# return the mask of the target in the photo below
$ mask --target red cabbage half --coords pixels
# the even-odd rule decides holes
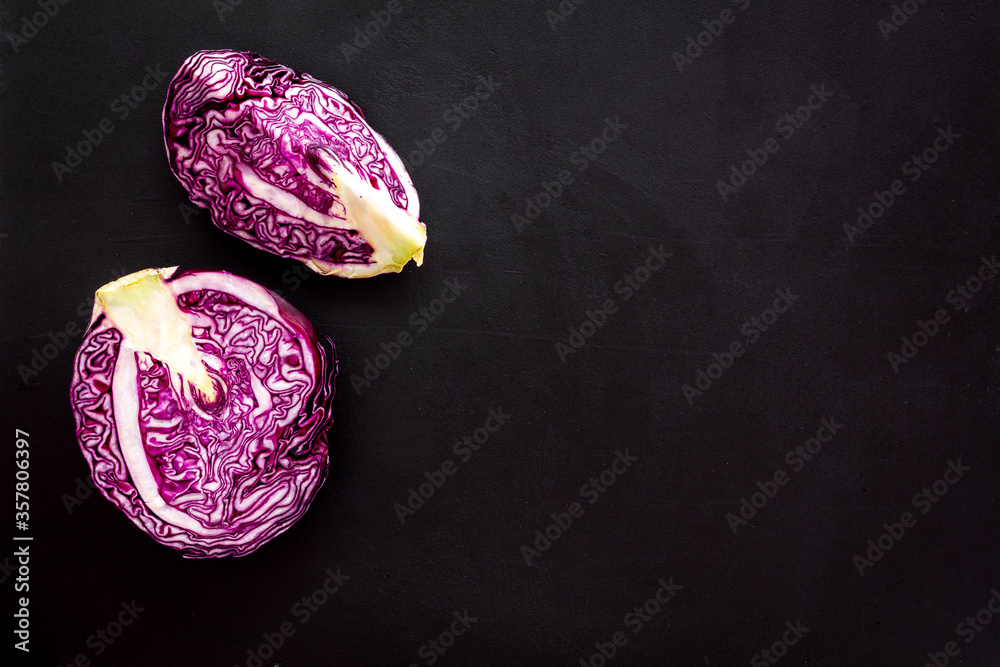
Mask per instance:
[[[399,157],[382,137],[367,124],[360,109],[339,90],[317,79],[251,53],[224,50],[198,52],[186,59],[169,84],[163,115],[165,144],[171,168],[195,204],[209,209],[215,225],[260,249],[299,260],[320,274],[357,278],[398,271],[412,259],[420,266],[427,232],[420,220],[417,194]]]
[[[327,354],[308,320],[284,300],[249,280],[223,272],[188,272],[175,275],[176,268],[141,270],[98,289],[92,321],[76,356],[71,396],[79,443],[98,489],[154,540],[196,558],[246,555],[291,526],[305,513],[327,476],[329,454],[325,434],[332,422],[331,406],[337,367],[334,345]]]

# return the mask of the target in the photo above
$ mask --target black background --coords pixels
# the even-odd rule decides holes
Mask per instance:
[[[962,666],[1000,662],[999,620],[966,644],[954,629],[1000,586],[997,484],[998,281],[991,282],[959,313],[945,297],[1000,248],[997,4],[930,0],[885,40],[877,24],[893,12],[888,2],[752,3],[744,12],[731,2],[586,2],[553,29],[545,15],[558,2],[407,2],[380,35],[347,62],[340,48],[385,2],[243,2],[222,14],[212,2],[132,3],[78,0],[67,4],[26,42],[0,50],[0,250],[4,524],[13,536],[13,429],[31,433],[31,654],[16,653],[8,626],[4,651],[16,664],[55,665],[84,653],[96,665],[238,665],[286,620],[297,629],[267,666],[428,664],[417,652],[464,609],[479,620],[437,661],[442,665],[576,665],[620,629],[630,637],[611,665],[744,665],[798,619],[809,629],[781,665],[923,665],[927,654],[957,640]],[[77,337],[25,385],[17,370],[71,321],[96,288],[122,272],[171,265],[233,272],[278,290],[337,343],[341,362],[329,479],[306,517],[248,558],[191,561],[149,539],[97,494],[68,510],[64,499],[89,472],[75,441],[68,389]],[[186,194],[167,168],[160,119],[166,80],[121,121],[108,104],[141,82],[147,65],[172,74],[186,56],[204,47],[252,50],[344,89],[404,158],[440,126],[448,140],[412,172],[429,234],[425,266],[365,281],[312,276],[294,290],[293,262],[254,249],[214,228],[203,211],[185,220]],[[639,460],[529,568],[520,550],[626,447]],[[741,336],[740,326],[772,303],[776,288],[789,288],[800,300],[691,406],[680,390]],[[392,508],[453,454],[451,444],[480,426],[495,406],[513,417],[402,526]],[[735,194],[722,201],[715,184],[775,133],[775,123],[823,84],[834,94]],[[447,278],[469,286],[360,396],[349,380],[408,324],[409,315],[438,296]],[[908,188],[885,215],[851,244],[842,226],[898,177]],[[554,346],[607,297],[619,306],[596,335],[562,362]],[[917,524],[861,577],[853,560],[906,510],[917,514]],[[951,321],[896,374],[886,357],[940,307]],[[791,481],[734,535],[725,518],[781,467]],[[51,165],[106,116],[116,129],[61,183]],[[518,231],[510,218],[565,168],[577,178],[533,223]],[[681,73],[672,55],[729,5],[737,18]],[[652,596],[662,576],[683,588],[637,635],[623,624],[623,615]],[[972,469],[924,516],[910,500],[958,458]],[[829,416],[845,426],[800,473],[783,462]],[[328,566],[351,578],[305,625],[289,610],[323,583]],[[950,126],[961,138],[915,183],[900,167]],[[613,285],[660,246],[674,256],[627,302]],[[99,658],[86,641],[132,599],[145,610]],[[628,128],[582,173],[569,156],[617,116]],[[454,132],[441,115],[473,92],[479,74],[500,84]],[[18,31],[37,5],[16,1],[0,8],[5,29]],[[4,625],[12,626],[14,575],[5,571]]]

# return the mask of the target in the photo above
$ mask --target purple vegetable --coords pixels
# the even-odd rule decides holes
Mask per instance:
[[[195,204],[209,209],[215,225],[260,249],[300,260],[319,274],[358,278],[399,271],[410,259],[421,265],[427,230],[419,220],[418,196],[400,159],[383,137],[369,127],[360,110],[341,91],[323,82],[252,53],[222,50],[198,52],[186,59],[170,82],[163,112],[164,138],[170,166]]]
[[[175,268],[141,270],[102,287],[96,293],[93,318],[76,356],[71,398],[79,442],[97,488],[151,538],[195,558],[247,555],[288,528],[305,513],[326,478],[328,466],[327,430],[332,422],[331,408],[337,365],[332,343],[329,358],[308,320],[281,298],[249,280],[223,272],[188,272],[175,275]]]

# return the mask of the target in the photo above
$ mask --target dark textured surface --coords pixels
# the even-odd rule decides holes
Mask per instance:
[[[779,662],[791,665],[921,665],[954,640],[956,665],[1000,663],[999,619],[970,637],[962,619],[984,607],[1000,581],[996,443],[999,280],[990,282],[959,310],[947,295],[998,251],[998,18],[996,3],[929,0],[885,39],[877,24],[894,11],[887,3],[586,2],[553,28],[544,14],[558,3],[405,3],[371,44],[346,58],[341,46],[386,3],[275,3],[247,0],[223,13],[209,0],[158,5],[77,1],[64,5],[30,40],[0,45],[0,359],[3,372],[2,525],[13,535],[13,429],[31,433],[31,654],[12,650],[13,559],[2,560],[7,659],[50,666],[84,657],[96,665],[254,665],[247,655],[287,621],[295,631],[266,666],[431,664],[426,644],[466,610],[477,620],[436,663],[444,665],[575,665],[620,630],[628,637],[609,665],[770,665],[759,654],[799,620],[808,631]],[[55,331],[86,321],[75,310],[119,272],[171,265],[236,272],[282,293],[338,344],[341,367],[330,479],[296,527],[247,558],[189,562],[148,539],[101,497],[65,504],[87,469],[75,442],[67,394],[77,336],[25,385],[19,372]],[[294,263],[257,251],[178,208],[187,198],[166,165],[159,119],[165,80],[122,119],[109,105],[154,67],[170,73],[194,50],[244,48],[305,71],[346,91],[412,167],[430,237],[424,267],[364,281],[295,277]],[[736,341],[748,342],[740,327],[772,304],[779,288],[800,298],[691,404],[681,390]],[[577,500],[585,513],[529,568],[520,549]],[[449,458],[458,471],[402,526],[393,508]],[[57,179],[52,164],[105,117],[115,128],[79,167]],[[354,391],[350,379],[403,330],[415,339],[370,386]],[[575,179],[535,221],[517,228],[510,218],[565,168]],[[556,345],[610,297],[616,309],[586,345],[561,361]],[[789,481],[734,535],[726,518],[781,468]],[[773,137],[779,150],[724,202],[716,183]],[[908,510],[916,524],[860,577],[855,558]],[[851,241],[843,228],[898,178],[905,189],[881,219]],[[886,357],[941,308],[949,319],[897,373]],[[674,56],[728,5],[735,20],[680,73]],[[784,457],[831,417],[844,426],[800,472]],[[512,417],[466,462],[451,449],[499,407]],[[948,127],[961,138],[914,182],[901,169]],[[682,589],[636,634],[626,615],[671,578]],[[307,622],[292,607],[323,584],[327,567],[351,577]],[[628,126],[583,172],[571,154],[600,133],[607,117]],[[912,499],[960,459],[969,469],[925,515]],[[825,86],[830,98],[787,139],[775,124],[808,100],[811,86]],[[672,256],[631,299],[619,281],[660,247]],[[98,657],[94,638],[132,600],[145,611]],[[447,279],[468,287],[424,331],[414,312],[439,296]],[[581,487],[612,464],[617,449],[639,459],[603,495]],[[480,75],[499,84],[459,126],[446,111],[474,91]],[[4,29],[18,31],[37,5],[7,2],[0,9]],[[438,128],[447,139],[423,160],[412,152]]]

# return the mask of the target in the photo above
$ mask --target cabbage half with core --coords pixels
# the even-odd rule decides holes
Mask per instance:
[[[291,526],[305,513],[326,478],[329,458],[325,434],[332,423],[331,407],[337,364],[332,342],[328,353],[319,342],[309,321],[283,299],[249,280],[223,272],[186,272],[175,275],[176,268],[139,270],[97,290],[92,320],[75,359],[71,398],[79,442],[97,488],[154,540],[196,558],[246,555]]]
[[[317,79],[251,53],[224,50],[198,52],[186,59],[169,84],[163,115],[164,136],[170,167],[195,204],[208,209],[215,225],[260,249],[301,261],[319,274],[359,278],[400,271],[411,259],[421,265],[427,230],[419,220],[419,198],[400,159],[383,137],[368,126],[360,109],[339,90]]]

